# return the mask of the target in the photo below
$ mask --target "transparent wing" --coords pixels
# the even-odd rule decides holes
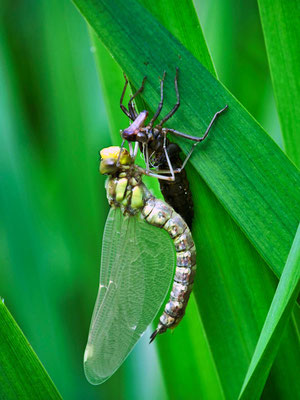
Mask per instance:
[[[100,285],[91,323],[87,345],[84,358],[84,367],[86,376],[90,383],[95,384],[103,383],[117,370],[156,315],[166,296],[173,276],[175,261],[175,254],[173,244],[166,232],[150,225],[137,216],[124,217],[119,208],[110,210],[105,227],[103,239],[100,276]]]

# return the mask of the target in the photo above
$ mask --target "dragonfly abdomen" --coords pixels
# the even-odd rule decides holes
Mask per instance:
[[[157,328],[151,336],[151,342],[155,338],[157,334],[163,333],[169,328],[175,328],[179,323],[184,315],[193,285],[194,277],[196,270],[196,251],[194,242],[190,231],[186,223],[181,216],[174,211],[173,208],[164,202],[153,197],[149,197],[145,202],[142,212],[147,222],[155,226],[162,228],[168,232],[173,241],[177,255],[176,267],[173,285],[169,300],[165,307]]]
[[[163,333],[169,328],[173,329],[178,325],[184,315],[185,311],[192,289],[196,267],[196,251],[194,242],[189,227],[183,218],[167,203],[154,197],[151,193],[141,181],[141,173],[138,166],[127,164],[121,167],[121,172],[117,171],[108,181],[106,185],[107,195],[109,202],[112,207],[120,207],[123,214],[132,216],[140,212],[147,223],[167,231],[173,242],[176,252],[176,266],[172,289],[169,300],[165,307],[157,328],[151,336],[151,342],[159,334]],[[110,156],[115,153],[115,148],[107,148],[100,153],[103,158],[101,169],[110,168],[110,164],[108,161],[106,167],[106,153]],[[115,154],[115,158],[118,159],[118,154]],[[122,157],[119,162],[122,163]]]

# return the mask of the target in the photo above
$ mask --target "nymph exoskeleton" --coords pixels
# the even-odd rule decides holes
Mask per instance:
[[[146,166],[146,174],[155,177],[159,179],[160,187],[165,200],[183,217],[191,229],[193,214],[193,207],[192,196],[189,187],[189,183],[184,168],[196,147],[201,142],[206,139],[213,124],[219,115],[227,109],[227,105],[215,114],[209,124],[204,134],[200,137],[192,136],[171,128],[163,127],[164,124],[173,116],[180,106],[180,97],[178,87],[178,69],[177,67],[175,78],[175,89],[177,101],[173,108],[156,126],[155,123],[162,111],[164,99],[164,87],[165,71],[160,82],[160,93],[161,97],[160,102],[156,111],[148,124],[144,126],[149,112],[145,110],[138,114],[133,102],[137,95],[143,91],[146,79],[144,78],[141,86],[134,95],[130,98],[127,110],[123,103],[124,96],[128,83],[128,81],[125,75],[125,84],[120,101],[120,106],[123,112],[133,121],[129,127],[121,131],[121,135],[123,139],[122,148],[127,140],[131,150],[131,155],[135,156],[137,151],[137,145],[133,149],[131,143],[138,143],[143,154]],[[194,141],[193,145],[184,160],[183,162],[180,157],[181,149],[177,144],[170,142],[167,136],[168,134]]]

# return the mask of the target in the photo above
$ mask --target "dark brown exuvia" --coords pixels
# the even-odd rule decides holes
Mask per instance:
[[[192,154],[197,144],[203,141],[207,136],[215,120],[221,113],[227,109],[227,104],[221,111],[216,112],[202,137],[191,136],[171,128],[164,128],[163,126],[174,114],[178,109],[180,105],[180,99],[178,87],[178,68],[176,68],[175,83],[175,89],[177,101],[173,108],[158,124],[153,125],[159,116],[163,107],[164,95],[163,90],[165,71],[160,82],[160,87],[161,99],[157,109],[149,123],[145,126],[145,122],[148,116],[148,111],[145,110],[138,114],[133,102],[137,95],[143,91],[146,78],[145,76],[141,86],[130,99],[128,105],[128,110],[123,104],[123,100],[128,83],[127,77],[124,75],[125,79],[125,83],[120,102],[120,106],[123,112],[133,121],[129,127],[121,131],[123,142],[121,147],[123,147],[126,140],[131,145],[132,142],[138,143],[140,150],[143,152],[147,174],[159,178],[160,188],[165,200],[173,207],[175,211],[181,215],[191,230],[194,211],[192,196],[184,167]],[[168,133],[180,137],[194,141],[192,147],[183,162],[180,156],[181,150],[177,144],[170,142],[167,136]]]

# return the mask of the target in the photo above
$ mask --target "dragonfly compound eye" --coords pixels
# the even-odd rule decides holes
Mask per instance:
[[[100,167],[99,170],[101,174],[112,174],[116,172],[118,168],[116,167],[117,160],[111,158],[109,159],[101,159],[100,163]]]
[[[99,169],[101,174],[114,174],[118,169],[120,165],[127,165],[132,163],[132,159],[128,151],[117,146],[110,146],[112,147],[105,148],[100,151],[101,160]]]

